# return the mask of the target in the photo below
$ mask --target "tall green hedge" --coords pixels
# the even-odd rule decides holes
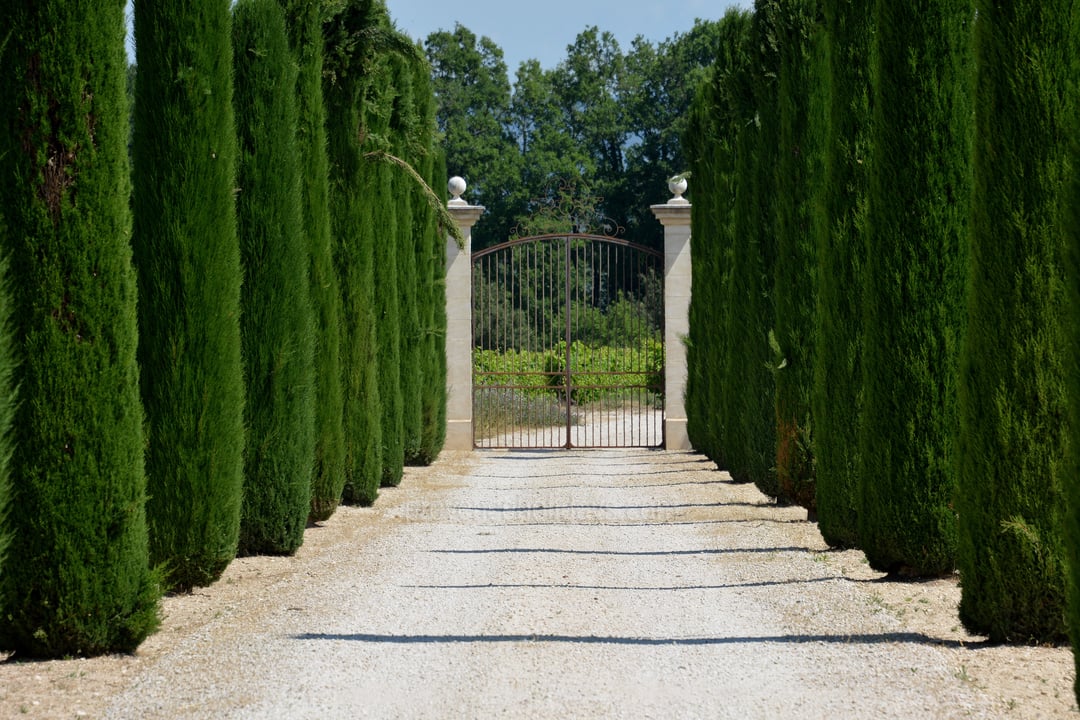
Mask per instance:
[[[1054,641],[1065,637],[1064,551],[1057,521],[1062,502],[1056,475],[1066,449],[1068,432],[1063,364],[1064,342],[1060,320],[1066,309],[1059,208],[1069,170],[1067,140],[1070,123],[1066,78],[1061,72],[1074,50],[1069,44],[1070,5],[1062,1],[1020,0],[1004,3],[978,1],[976,126],[968,317],[960,386],[960,428],[957,453],[958,566],[961,574],[960,618],[968,629],[996,641]]]
[[[1058,482],[1064,501],[1062,509],[1061,526],[1066,563],[1066,623],[1073,649],[1075,671],[1074,696],[1080,704],[1080,621],[1080,174],[1074,170],[1080,167],[1080,86],[1080,15],[1080,7],[1073,5],[1070,14],[1066,43],[1073,50],[1068,63],[1063,69],[1071,86],[1068,95],[1069,158],[1073,171],[1067,179],[1061,210],[1064,246],[1063,258],[1066,305],[1062,319],[1065,381],[1068,416],[1067,452],[1065,459],[1058,467]]]
[[[9,265],[5,262],[0,262],[0,576],[3,576],[8,547],[12,538],[7,519],[10,511],[11,481],[10,476],[13,445],[11,434],[12,424],[17,404],[17,393],[13,383],[13,375],[16,364],[16,349],[11,324],[12,301],[9,291]],[[6,238],[6,225],[0,212],[0,238]],[[3,599],[0,595],[0,617],[3,617]]]
[[[345,480],[342,382],[340,357],[341,299],[337,274],[334,264],[328,200],[329,184],[329,162],[327,154],[326,113],[322,85],[324,43],[322,31],[322,3],[317,0],[280,0],[286,11],[290,42],[298,68],[296,101],[298,110],[297,147],[301,160],[301,199],[304,232],[310,256],[309,275],[311,299],[315,322],[313,346],[315,371],[315,453],[312,480],[310,520],[321,521],[331,517],[341,499]]]
[[[779,70],[777,85],[778,120],[775,211],[776,259],[774,270],[775,342],[782,366],[775,369],[776,472],[780,496],[805,507],[811,516],[816,515],[815,480],[810,399],[813,382],[814,356],[813,333],[815,251],[811,223],[812,198],[818,155],[818,138],[813,135],[810,121],[812,92],[818,89],[821,80],[816,74],[815,54],[820,40],[817,23],[818,0],[787,0],[777,3]]]
[[[725,304],[722,299],[729,279],[727,254],[732,241],[731,207],[734,125],[722,123],[723,103],[718,86],[718,78],[723,71],[718,58],[698,87],[690,108],[684,145],[694,186],[691,237],[693,288],[689,309],[690,322],[687,343],[687,375],[686,396],[687,430],[692,446],[723,468],[724,459],[719,426],[721,415],[717,411],[723,379],[723,352]]]
[[[776,0],[756,0],[750,30],[748,67],[731,77],[731,89],[741,128],[737,142],[737,173],[739,177],[735,200],[734,235],[728,291],[727,366],[723,414],[725,460],[732,477],[739,482],[753,481],[763,493],[775,497],[780,493],[774,470],[776,429],[774,381],[766,368],[776,360],[768,342],[775,316],[772,287],[777,245],[773,220],[776,195],[775,173],[779,119],[776,77],[780,65],[776,42],[777,22]]]
[[[370,505],[376,499],[382,476],[382,418],[377,366],[374,284],[373,209],[370,196],[370,181],[375,165],[365,157],[360,138],[366,133],[366,95],[373,82],[370,76],[374,53],[370,45],[374,32],[385,20],[385,8],[373,0],[350,0],[324,23],[326,46],[324,94],[327,105],[327,129],[330,163],[330,192],[331,228],[335,241],[335,260],[342,298],[341,351],[345,456],[344,502]]]
[[[964,322],[964,299],[971,186],[971,40],[974,9],[970,0],[933,0],[917,4],[878,0],[875,6],[876,36],[873,70],[873,143],[868,212],[868,256],[863,275],[864,331],[864,412],[860,435],[862,470],[860,476],[859,541],[875,569],[934,575],[953,569],[956,539],[956,519],[953,507],[953,437],[958,419],[956,402],[958,361]]]
[[[694,206],[692,217],[693,289],[690,306],[690,329],[687,348],[688,373],[686,397],[688,429],[693,445],[721,467],[727,467],[727,418],[722,409],[728,397],[728,370],[731,353],[735,350],[727,336],[730,318],[729,297],[735,236],[735,209],[741,177],[736,171],[741,127],[745,126],[749,103],[740,103],[738,77],[744,83],[748,72],[748,44],[751,16],[745,11],[731,9],[721,19],[716,59],[695,95],[683,144],[689,159],[691,194]]]
[[[423,212],[425,228],[421,247],[423,308],[421,320],[424,343],[424,391],[422,397],[422,439],[417,461],[421,463],[432,463],[443,448],[446,433],[447,401],[446,379],[447,371],[446,348],[447,324],[445,285],[446,255],[446,229],[441,226],[433,210],[426,208]],[[437,148],[425,163],[425,176],[429,185],[439,196],[444,206],[447,199],[447,174],[445,154]],[[428,127],[434,127],[434,100],[429,84],[424,91],[425,106],[424,121]]]
[[[134,650],[158,624],[159,579],[148,563],[143,417],[139,396],[135,275],[131,263],[131,221],[123,2],[82,4],[77,12],[60,0],[11,0],[0,11],[6,42],[0,88],[5,101],[0,112],[0,203],[6,222],[0,250],[10,263],[11,322],[20,362],[14,376],[22,394],[16,412],[12,480],[9,559],[0,575],[0,647],[26,656],[53,657]],[[9,371],[11,348],[4,342],[3,366]],[[1,415],[10,415],[10,399],[4,390]]]
[[[872,4],[847,0],[821,0],[826,32],[820,75],[828,88],[826,126],[823,132],[823,179],[817,186],[812,227],[816,242],[814,383],[811,400],[819,530],[827,543],[835,547],[855,547],[858,541],[857,496],[859,466],[858,435],[862,393],[862,270],[865,260],[865,217],[869,176],[870,144],[870,55],[873,23]]]
[[[217,578],[236,554],[239,533],[244,441],[240,325],[241,270],[234,201],[236,144],[232,99],[231,1],[227,0],[190,0],[181,4],[134,0],[137,65],[133,147],[134,207],[134,256],[139,279],[139,355],[148,440],[146,459],[149,488],[148,514],[152,562],[167,565],[170,585],[177,589],[209,584]]]
[[[297,111],[294,93],[280,90],[296,86],[297,70],[287,41],[284,12],[276,0],[240,0],[234,8],[234,101],[239,150],[237,212],[242,264],[241,325],[246,394],[245,411],[247,438],[239,552],[243,554],[292,554],[302,543],[310,506],[315,441],[313,339],[313,317],[308,273],[310,258],[302,221],[300,157],[297,148]]]
[[[380,481],[382,486],[397,486],[402,480],[404,457],[404,432],[401,353],[401,324],[398,257],[403,227],[411,227],[411,222],[398,200],[402,186],[398,177],[399,170],[385,162],[373,162],[368,158],[369,167],[366,195],[370,203],[373,221],[358,241],[373,245],[374,253],[373,277],[376,325],[377,364],[381,407],[382,447],[381,451],[382,467]],[[394,131],[391,124],[397,99],[397,89],[392,68],[396,63],[388,59],[380,59],[378,90],[371,90],[372,103],[366,116],[365,131],[368,137],[362,149],[368,153],[393,150],[385,144]]]
[[[421,261],[418,251],[423,238],[425,220],[423,210],[426,199],[414,179],[399,172],[396,180],[398,204],[403,212],[398,227],[398,253],[397,260],[401,326],[400,354],[403,430],[403,459],[406,465],[417,464],[422,442],[422,396],[424,389],[423,341],[421,334],[421,311],[422,293],[419,281]],[[398,100],[395,104],[391,121],[395,139],[394,154],[408,162],[421,174],[424,169],[423,162],[429,153],[433,133],[429,133],[432,129],[424,125],[420,112],[422,105],[416,93],[422,88],[419,72],[429,71],[422,66],[416,70],[400,59],[394,63],[395,84],[398,89]]]

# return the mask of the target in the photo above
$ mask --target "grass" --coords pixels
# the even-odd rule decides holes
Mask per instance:
[[[537,395],[514,389],[487,389],[477,388],[474,394],[474,403],[473,414],[477,433],[482,436],[488,436],[517,427],[548,427],[565,425],[566,419],[566,407],[550,394]],[[575,424],[581,421],[580,413],[572,410],[572,420]]]

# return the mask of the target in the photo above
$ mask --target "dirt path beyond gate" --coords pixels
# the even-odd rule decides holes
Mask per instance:
[[[214,587],[164,600],[165,626],[133,656],[0,665],[0,717],[219,718],[473,717],[930,718],[1047,718],[1077,716],[1072,698],[1072,656],[1068,648],[986,647],[957,626],[955,579],[910,584],[884,581],[854,552],[829,552],[801,509],[774,507],[750,485],[737,485],[698,455],[641,450],[612,451],[496,451],[447,455],[432,467],[408,471],[403,487],[385,490],[374,509],[343,508],[324,526],[311,528],[297,557],[239,559]]]

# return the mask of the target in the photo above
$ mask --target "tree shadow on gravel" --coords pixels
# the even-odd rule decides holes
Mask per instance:
[[[912,644],[958,649],[975,649],[991,646],[987,641],[968,642],[938,638],[921,633],[895,632],[897,633],[788,635],[682,638],[663,638],[575,635],[531,634],[448,634],[444,635],[428,634],[403,635],[364,633],[304,633],[291,636],[294,640],[311,641],[347,641],[378,644],[526,643],[548,643],[621,645],[630,646],[713,646],[769,644],[801,644],[820,643],[845,645]]]
[[[649,505],[549,505],[510,507],[451,506],[449,510],[508,513],[515,512],[558,511],[569,510],[602,510],[609,511],[632,510],[668,510],[698,508],[745,507],[753,507],[757,508],[776,507],[775,503],[735,502],[716,502],[712,503],[653,504]]]
[[[560,522],[556,521],[540,522],[510,522],[498,524],[476,524],[472,527],[494,527],[498,528],[515,527],[546,526],[581,527],[666,527],[696,525],[735,524],[761,524],[765,523],[776,524],[804,524],[808,522],[805,518],[801,519],[750,518],[730,519],[691,521],[635,522]]]
[[[398,587],[406,589],[454,590],[519,589],[546,589],[608,591],[686,591],[719,590],[795,585],[844,580],[838,577],[821,577],[806,579],[761,581],[715,585],[657,586],[616,586],[542,583],[496,583],[445,585],[402,585]]]
[[[439,549],[425,551],[434,554],[465,555],[508,554],[563,554],[595,556],[660,557],[754,553],[805,552],[819,552],[814,548],[795,546],[786,547],[763,547],[702,549],[659,551],[629,551],[583,550],[544,548],[507,548],[485,549]]]
[[[709,480],[705,481],[688,481],[665,483],[608,485],[580,484],[546,485],[541,486],[524,484],[513,486],[472,486],[481,489],[495,491],[510,491],[517,492],[523,490],[531,490],[535,491],[544,490],[593,489],[609,489],[624,490],[647,489],[701,485],[729,485],[731,481],[723,480]],[[505,476],[470,476],[477,477],[497,478],[507,480],[521,480],[526,478],[513,478]],[[551,477],[571,477],[570,475],[550,476]],[[611,474],[611,476],[619,476],[619,474]]]
[[[652,470],[640,472],[627,472],[626,470],[602,472],[588,470],[580,466],[572,472],[548,473],[530,473],[523,475],[513,475],[497,473],[470,473],[470,477],[484,479],[517,480],[523,481],[535,479],[566,478],[577,478],[583,475],[598,477],[623,477],[629,479],[669,474],[683,474],[696,471],[692,469],[684,469],[678,468],[674,469]],[[619,469],[627,466],[625,464],[620,463],[614,466]],[[601,466],[607,470],[611,470],[612,464]],[[721,483],[726,481],[711,481]]]

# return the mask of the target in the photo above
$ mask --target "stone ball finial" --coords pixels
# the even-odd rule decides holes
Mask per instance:
[[[687,180],[685,176],[676,176],[668,180],[668,188],[674,197],[667,202],[678,204],[688,202],[681,196],[686,192],[688,185]]]
[[[461,199],[461,195],[466,191],[467,187],[466,181],[461,176],[453,176],[448,183],[448,190],[452,197],[450,201],[451,203],[460,204],[464,204],[465,201]]]

